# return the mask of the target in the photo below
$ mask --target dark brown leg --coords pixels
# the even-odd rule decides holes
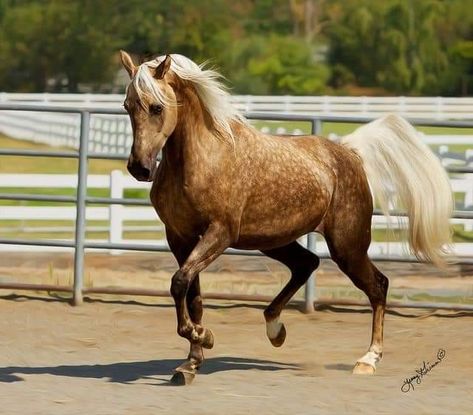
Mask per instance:
[[[175,301],[178,325],[177,330],[179,335],[189,340],[191,344],[188,360],[178,367],[172,381],[179,384],[190,383],[203,360],[202,348],[212,348],[214,341],[212,332],[201,325],[202,313],[202,302],[198,274],[223,252],[229,245],[229,239],[224,229],[217,225],[211,225],[206,232],[191,251],[187,258],[180,264],[180,268],[172,277],[171,293]]]
[[[196,372],[202,364],[204,359],[203,350],[200,344],[190,342],[190,350],[186,361],[177,368],[174,376],[172,382],[176,384],[189,384],[195,376]],[[200,291],[200,286],[199,275],[197,274],[190,286],[186,297],[187,305],[192,322],[201,326],[203,312],[202,299]],[[168,231],[167,238],[171,249],[178,262],[179,266],[182,266],[192,250],[193,246],[195,246],[196,242],[190,243],[182,240],[175,235]]]
[[[187,294],[186,300],[189,313],[191,319],[194,324],[200,326],[202,325],[203,307],[201,294],[200,289],[200,278],[198,273],[192,282],[192,283]],[[190,342],[190,350],[188,360],[192,362],[195,366],[198,369],[202,363],[204,358],[201,344]]]
[[[273,346],[280,347],[284,342],[286,335],[286,331],[284,325],[278,321],[283,308],[308,279],[311,274],[318,266],[320,262],[319,258],[296,242],[293,242],[289,245],[271,250],[261,251],[266,255],[286,265],[291,270],[291,278],[285,286],[266,309],[264,312],[266,323],[267,335]]]
[[[190,384],[193,380],[198,370],[204,361],[204,357],[202,344],[190,341],[190,350],[186,361],[176,368],[173,376],[171,382],[177,385],[181,385]],[[190,286],[186,298],[187,306],[192,323],[197,326],[201,327],[203,311],[202,298],[200,292],[200,287],[199,274],[196,275]],[[213,336],[210,330],[206,329],[212,337],[211,342],[213,346]]]
[[[346,231],[343,235],[333,232],[329,232],[326,236],[327,242],[333,259],[344,273],[351,279],[354,284],[368,296],[373,310],[372,331],[372,336],[370,346],[367,353],[361,358],[357,362],[353,370],[354,374],[374,374],[376,368],[376,364],[380,361],[383,351],[383,333],[384,317],[387,293],[389,284],[388,280],[373,264],[369,259],[367,255],[368,244],[365,242],[360,243],[361,238],[355,241],[348,237]],[[370,240],[369,230],[362,233],[364,235],[368,235]]]

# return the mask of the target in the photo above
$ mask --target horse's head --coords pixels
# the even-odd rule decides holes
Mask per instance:
[[[160,62],[156,61],[154,65],[146,64],[136,66],[127,52],[121,51],[121,60],[130,77],[131,81],[127,88],[124,106],[130,117],[133,133],[133,143],[127,166],[128,170],[139,181],[152,181],[154,176],[157,155],[164,146],[168,138],[174,131],[177,121],[177,101],[173,89],[169,84],[168,73],[171,66],[171,58],[168,54]]]

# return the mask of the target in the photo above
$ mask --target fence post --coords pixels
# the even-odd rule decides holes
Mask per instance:
[[[449,151],[449,146],[447,145],[440,145],[438,148],[438,154],[440,158],[440,160],[443,166],[447,167],[448,166],[448,162],[446,158],[442,157],[442,156],[447,154]]]
[[[115,204],[111,204],[109,212],[109,241],[112,243],[119,243],[122,241],[123,231],[122,212],[124,210],[122,205]],[[119,170],[113,170],[110,175],[110,194],[111,198],[115,198],[119,199],[123,198],[123,173]],[[112,251],[112,253],[117,253],[118,252]]]
[[[87,184],[88,156],[88,144],[90,121],[90,113],[82,110],[81,115],[80,136],[79,151],[78,180],[76,210],[75,239],[74,266],[73,305],[80,305],[83,300],[82,292],[83,286],[84,256],[85,231],[86,221],[86,206]]]
[[[307,281],[305,285],[305,305],[304,310],[306,313],[310,313],[314,311],[315,291],[315,270],[311,275]],[[314,135],[321,135],[322,131],[322,123],[320,119],[315,118],[311,120],[311,133]],[[316,235],[312,232],[308,234],[307,241],[307,247],[310,251],[315,253]]]

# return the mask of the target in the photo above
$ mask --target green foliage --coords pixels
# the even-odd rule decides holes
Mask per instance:
[[[0,31],[0,49],[3,58],[0,62],[0,79],[3,89],[33,91],[44,91],[52,81],[51,89],[59,89],[64,79],[70,91],[75,91],[79,82],[97,84],[109,80],[114,71],[113,54],[119,44],[109,32],[104,29],[107,10],[103,3],[99,5],[91,1],[51,0],[40,2],[20,2],[21,5],[6,7]]]
[[[437,0],[390,0],[376,3],[363,0],[353,0],[347,3],[346,12],[331,26],[329,36],[331,45],[329,62],[338,68],[331,80],[332,85],[337,86],[344,83],[338,78],[340,73],[347,77],[347,73],[351,73],[358,84],[364,86],[380,86],[389,91],[405,94],[452,94],[459,91],[460,79],[467,65],[466,58],[459,58],[458,42],[463,43],[466,38],[473,36],[473,2],[469,0],[452,0],[448,2]]]
[[[83,84],[93,91],[111,89],[119,66],[117,52],[120,47],[131,52],[141,61],[157,54],[168,53],[181,53],[199,62],[208,60],[228,77],[235,93],[262,94],[317,94],[346,91],[351,87],[376,88],[388,93],[403,94],[467,94],[473,91],[473,0],[385,0],[377,2],[369,0],[241,0],[237,2],[229,0],[126,0],[0,0],[0,91],[78,91]]]
[[[267,36],[258,35],[250,37],[247,41],[241,42],[234,51],[232,58],[234,69],[228,75],[232,80],[236,90],[243,91],[249,91],[254,94],[289,94],[302,95],[323,93],[330,74],[329,69],[324,63],[316,62],[314,58],[313,47],[292,36],[281,36],[277,35]]]

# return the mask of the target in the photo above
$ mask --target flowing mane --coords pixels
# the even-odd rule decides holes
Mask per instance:
[[[205,69],[205,64],[198,65],[190,59],[180,54],[171,54],[171,70],[181,79],[191,83],[194,87],[198,97],[212,119],[217,130],[224,135],[228,135],[233,141],[233,134],[231,128],[231,122],[236,121],[247,124],[247,120],[244,117],[230,101],[230,95],[221,80],[224,77],[216,71],[211,69]],[[138,67],[136,74],[133,79],[132,83],[140,99],[144,97],[150,98],[164,106],[169,105],[167,98],[162,92],[155,81],[150,70],[156,68],[165,58],[164,54],[155,59],[145,62]]]

